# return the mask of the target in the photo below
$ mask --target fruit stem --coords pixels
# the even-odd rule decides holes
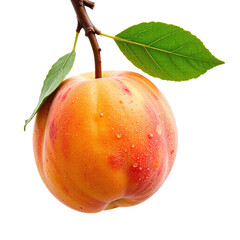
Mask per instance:
[[[98,44],[97,37],[96,39],[96,34],[100,35],[100,31],[93,25],[86,11],[85,6],[89,7],[89,8],[93,9],[95,5],[94,3],[88,0],[71,0],[71,1],[76,13],[78,21],[77,32],[79,33],[82,28],[85,30],[85,35],[88,37],[93,51],[95,63],[95,78],[102,78],[102,77],[101,57],[100,52],[101,50]]]

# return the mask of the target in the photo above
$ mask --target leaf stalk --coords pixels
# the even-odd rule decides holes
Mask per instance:
[[[72,52],[75,51],[76,47],[79,34],[79,32],[76,32],[74,44],[72,51]]]

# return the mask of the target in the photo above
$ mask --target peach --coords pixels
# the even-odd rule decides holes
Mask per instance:
[[[76,210],[83,212],[98,212],[102,210],[139,204],[154,194],[166,179],[174,163],[177,147],[177,130],[173,114],[166,100],[159,90],[147,79],[138,73],[119,71],[120,72],[106,71],[101,79],[94,79],[94,73],[87,73],[65,80],[43,105],[38,113],[35,121],[33,139],[34,153],[38,170],[45,184],[52,194],[63,203]]]

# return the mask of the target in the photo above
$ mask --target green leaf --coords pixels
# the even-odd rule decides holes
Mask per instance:
[[[213,56],[210,52],[197,37],[177,26],[158,22],[151,22],[149,23],[142,23],[131,27],[125,30],[113,37],[118,46],[124,55],[137,67],[152,76],[167,80],[181,81],[199,77],[202,74],[208,70],[216,66],[224,63]]]
[[[44,81],[42,89],[40,95],[38,103],[31,116],[26,121],[25,119],[24,132],[26,129],[27,124],[31,121],[42,105],[47,99],[61,83],[65,78],[66,76],[70,71],[73,65],[75,58],[76,54],[74,50],[73,51],[65,55],[58,60],[52,67],[48,73],[45,80]]]

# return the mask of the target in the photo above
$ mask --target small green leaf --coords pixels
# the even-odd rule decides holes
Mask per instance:
[[[44,81],[43,85],[39,99],[39,101],[35,109],[29,119],[25,120],[24,130],[25,132],[26,128],[27,124],[31,121],[42,105],[47,99],[61,83],[65,78],[66,76],[70,71],[73,65],[75,58],[76,54],[74,50],[73,51],[65,55],[58,60],[52,67],[48,73],[45,80]]]
[[[122,52],[134,65],[150,75],[156,77],[166,80],[170,80],[179,81],[188,80],[192,78],[196,78],[210,69],[216,66],[224,63],[213,56],[210,52],[197,37],[177,26],[158,22],[152,22],[148,23],[142,23],[131,27],[125,30],[113,37],[118,46]]]

